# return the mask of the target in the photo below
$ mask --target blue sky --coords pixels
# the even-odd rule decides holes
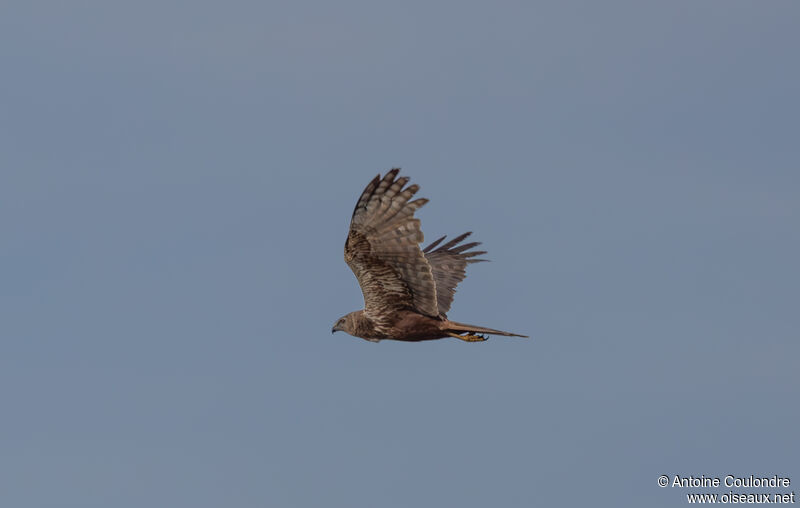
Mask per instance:
[[[658,475],[798,475],[798,333],[800,234],[798,6],[795,2],[198,2],[6,2],[0,6],[0,259],[0,401],[0,490],[4,507],[310,506],[679,506],[686,491],[656,486]],[[329,331],[334,319],[363,305],[355,279],[341,257],[353,204],[369,179],[398,165],[431,201],[419,213],[427,240],[472,230],[493,262],[471,266],[450,313],[452,319],[529,334],[531,340],[493,338],[487,342],[371,343]]]

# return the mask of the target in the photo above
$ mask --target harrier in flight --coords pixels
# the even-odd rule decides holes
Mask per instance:
[[[365,308],[347,314],[335,322],[331,332],[340,331],[374,342],[386,339],[405,341],[419,341],[453,337],[469,342],[486,341],[484,334],[523,337],[527,336],[451,321],[445,316],[452,303],[456,287],[466,276],[465,269],[468,264],[485,260],[474,258],[486,252],[471,250],[480,242],[460,243],[472,233],[465,233],[440,246],[445,237],[440,238],[421,250],[419,245],[423,240],[419,219],[414,218],[414,212],[428,202],[425,198],[409,201],[420,188],[416,185],[406,186],[408,177],[396,178],[400,169],[394,168],[382,178],[378,175],[368,184],[356,204],[344,250],[345,260],[357,278],[364,297]]]

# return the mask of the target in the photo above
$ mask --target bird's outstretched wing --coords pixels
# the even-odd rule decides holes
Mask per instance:
[[[423,239],[419,220],[413,217],[415,211],[428,202],[423,198],[409,201],[419,188],[416,184],[403,188],[409,180],[405,177],[395,179],[400,169],[392,169],[381,179],[379,174],[372,180],[360,197],[354,210],[344,250],[345,260],[356,276],[364,296],[366,315],[378,326],[390,324],[395,310],[410,309],[432,317],[439,317],[436,287],[431,266],[418,246]]]
[[[472,233],[468,232],[453,239],[440,247],[435,248],[447,237],[443,236],[430,244],[422,252],[431,266],[436,288],[438,312],[444,318],[452,303],[456,287],[466,276],[465,271],[467,264],[488,260],[483,259],[471,259],[476,256],[486,254],[486,251],[468,251],[481,243],[474,242],[458,245]]]

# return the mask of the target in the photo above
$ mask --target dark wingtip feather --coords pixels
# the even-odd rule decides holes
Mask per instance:
[[[460,254],[461,253],[479,245],[481,245],[481,242],[470,242],[472,243],[463,244],[449,250],[452,252]]]
[[[453,239],[446,244],[441,247],[440,250],[448,250],[455,246],[466,238],[472,234],[472,232],[467,232]]]
[[[363,192],[362,193],[362,197],[367,194],[371,195],[377,187],[381,180],[381,176],[380,173],[375,176],[365,188]],[[369,193],[367,192],[369,189]]]
[[[364,189],[359,197],[353,211],[353,216],[355,215],[359,207],[365,204],[369,199],[377,188],[381,180],[381,175],[377,174]]]
[[[431,243],[423,250],[423,253],[427,253],[437,246],[440,243],[446,238],[446,234]]]
[[[399,171],[399,168],[395,168],[387,172],[384,176],[382,180],[384,183],[385,181],[387,187],[391,185],[394,181]]]
[[[461,254],[462,257],[467,258],[473,257],[475,256],[487,254],[487,251],[473,251]]]

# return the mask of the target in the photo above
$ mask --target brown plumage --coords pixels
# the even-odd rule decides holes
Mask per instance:
[[[382,178],[378,175],[366,186],[355,207],[344,251],[345,260],[355,274],[363,293],[366,308],[348,314],[337,320],[331,332],[340,331],[375,342],[386,339],[416,341],[453,337],[472,342],[486,340],[481,334],[527,337],[522,335],[450,321],[446,315],[452,303],[456,287],[466,276],[465,269],[468,264],[486,260],[474,258],[487,252],[471,250],[480,242],[460,243],[472,233],[465,233],[441,246],[444,236],[433,242],[422,251],[418,245],[424,240],[419,221],[413,214],[429,200],[422,198],[410,201],[420,187],[412,184],[406,187],[409,179],[405,177],[396,178],[400,169],[394,168]]]

